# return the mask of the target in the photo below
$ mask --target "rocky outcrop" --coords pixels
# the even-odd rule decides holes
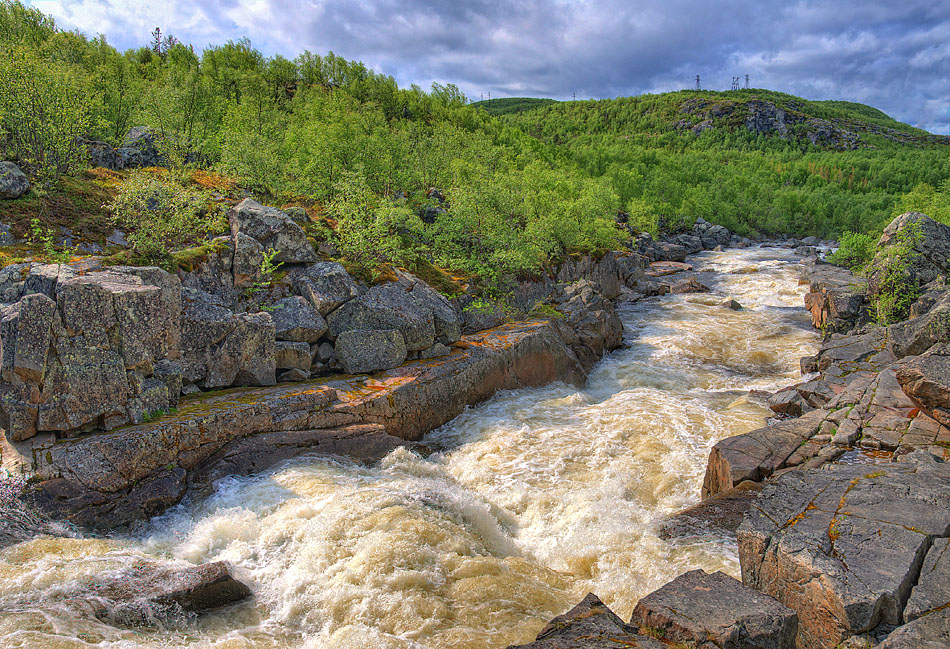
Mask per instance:
[[[869,280],[869,287],[872,293],[878,292],[883,269],[888,265],[888,258],[894,247],[900,244],[912,243],[912,251],[903,264],[902,273],[910,284],[918,287],[929,283],[940,277],[947,277],[950,255],[950,227],[938,222],[919,212],[907,212],[894,219],[885,229],[878,244],[878,252],[870,266],[873,270]]]
[[[309,266],[293,276],[292,281],[296,293],[304,297],[318,312],[324,317],[361,293],[359,286],[339,263],[331,262],[320,262]]]
[[[462,338],[449,356],[409,363],[377,375],[324,380],[205,395],[184,401],[177,412],[149,423],[62,440],[46,434],[15,447],[25,473],[32,475],[31,492],[36,506],[55,518],[63,518],[83,526],[114,527],[158,513],[178,502],[189,488],[223,475],[255,472],[300,453],[316,451],[368,460],[376,459],[406,441],[418,440],[423,434],[453,418],[467,406],[485,400],[498,390],[545,384],[554,380],[583,381],[585,371],[552,322],[540,321],[502,327]]]
[[[805,305],[811,314],[813,327],[830,333],[846,332],[868,321],[866,289],[866,281],[853,275],[850,271],[842,267],[822,262],[815,258],[804,261],[801,283],[809,285],[809,291],[805,296]]]
[[[794,649],[798,626],[798,615],[771,597],[747,587],[735,579],[721,572],[709,574],[701,570],[693,570],[682,575],[640,600],[633,611],[631,624],[647,629],[667,642],[686,643],[690,646],[715,647],[727,647],[737,649]]]
[[[804,649],[835,646],[848,638],[905,622],[904,610],[920,574],[925,557],[935,541],[950,534],[950,464],[938,462],[931,455],[918,453],[908,457],[906,462],[878,466],[836,465],[817,470],[789,472],[763,489],[738,531],[739,551],[744,583],[772,596],[799,614],[800,626],[798,646]]]
[[[931,417],[944,426],[950,426],[950,345],[936,345],[922,355],[905,359],[896,369],[896,378],[904,392]]]
[[[342,332],[337,339],[335,349],[337,357],[348,374],[367,373],[395,368],[402,364],[407,356],[407,348],[402,334],[397,330],[371,330],[357,329]]]
[[[30,186],[29,180],[16,164],[12,162],[2,161],[0,164],[0,199],[15,199],[21,197],[29,190]]]

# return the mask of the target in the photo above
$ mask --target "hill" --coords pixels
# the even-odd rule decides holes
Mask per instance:
[[[543,98],[501,98],[472,102],[472,106],[484,110],[492,115],[501,115],[525,111],[549,104],[556,103],[556,100]]]

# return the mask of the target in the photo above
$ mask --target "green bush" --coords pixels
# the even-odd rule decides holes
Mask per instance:
[[[885,326],[902,320],[907,317],[910,307],[920,295],[920,287],[909,271],[911,265],[921,255],[915,248],[924,238],[918,222],[912,222],[895,234],[895,242],[885,250],[879,262],[880,266],[874,269],[877,285],[871,295],[872,314],[876,322]]]
[[[156,173],[140,170],[134,172],[121,183],[117,195],[107,206],[112,213],[117,224],[131,231],[127,237],[133,252],[148,259],[166,258],[173,251],[183,246],[194,243],[214,227],[214,215],[207,213],[208,196],[205,192],[187,187]]]
[[[874,257],[876,249],[876,238],[871,235],[852,232],[844,232],[840,237],[838,250],[827,258],[834,264],[846,267],[857,272],[862,272]]]

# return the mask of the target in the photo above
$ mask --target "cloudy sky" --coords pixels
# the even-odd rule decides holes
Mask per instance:
[[[514,96],[600,98],[690,88],[699,73],[705,89],[729,89],[732,77],[750,75],[752,86],[778,90],[812,99],[842,99],[870,104],[907,123],[946,135],[950,126],[950,0],[515,0],[166,0],[26,0],[55,18],[61,27],[77,28],[89,35],[103,33],[120,50],[145,44],[155,26],[198,48],[247,36],[262,52],[292,57],[305,48],[320,54],[329,50],[395,77],[401,86],[416,83],[427,89],[433,81],[457,84],[470,98]]]

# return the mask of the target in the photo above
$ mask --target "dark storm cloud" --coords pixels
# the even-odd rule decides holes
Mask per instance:
[[[38,0],[33,3],[56,16],[62,24],[105,34],[123,48],[143,43],[154,23],[198,46],[247,35],[263,51],[291,56],[306,48],[318,53],[330,50],[394,76],[402,84],[456,83],[471,97],[530,96],[598,98],[692,87],[695,75],[700,73],[705,88],[728,89],[732,76],[751,75],[752,85],[818,99],[842,99],[871,104],[900,119],[935,132],[948,132],[950,2],[838,1],[743,1],[647,0],[626,3],[615,0],[524,0],[519,2],[422,0],[345,1],[341,0],[212,0],[194,3],[177,0],[155,3],[126,0]]]

